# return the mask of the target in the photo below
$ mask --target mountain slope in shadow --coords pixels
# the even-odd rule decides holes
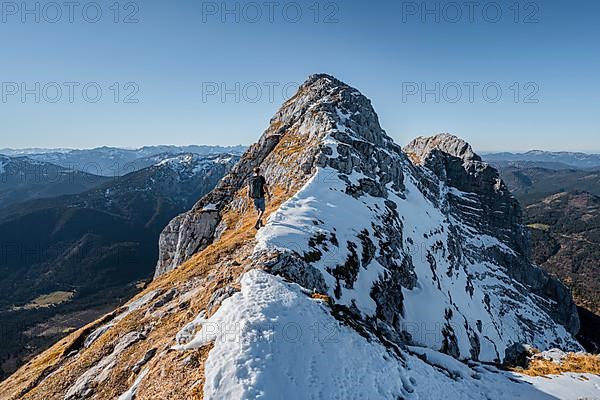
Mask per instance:
[[[1,248],[0,271],[0,334],[4,339],[0,345],[0,357],[4,373],[9,373],[26,358],[51,344],[70,330],[80,327],[140,290],[136,283],[151,278],[157,257],[157,239],[164,226],[176,215],[186,210],[200,197],[212,189],[237,161],[237,156],[221,155],[204,157],[192,154],[185,154],[169,158],[152,167],[122,177],[81,194],[21,203],[0,210],[0,240]]]

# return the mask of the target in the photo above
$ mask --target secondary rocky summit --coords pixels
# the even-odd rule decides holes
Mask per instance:
[[[245,399],[344,399],[529,398],[550,399],[560,385],[545,390],[545,381],[530,380],[532,386],[516,382],[526,380],[500,371],[479,362],[501,362],[517,347],[525,343],[540,348],[581,349],[572,335],[579,329],[577,315],[569,290],[544,273],[529,260],[528,240],[517,203],[492,168],[480,160],[467,143],[449,134],[417,139],[403,150],[383,131],[369,100],[355,89],[328,75],[313,75],[276,114],[264,134],[214,190],[198,202],[192,210],[174,219],[163,231],[155,280],[136,300],[64,340],[11,377],[1,387],[4,398],[75,399],[94,398]],[[254,166],[260,166],[273,189],[267,225],[255,235],[252,210],[245,196],[245,181]],[[573,392],[583,393],[598,382],[592,377],[588,383],[565,381]]]

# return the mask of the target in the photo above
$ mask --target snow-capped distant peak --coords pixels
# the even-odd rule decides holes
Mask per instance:
[[[168,158],[166,158],[154,165],[158,166],[173,165],[178,164],[189,165],[195,161],[199,157],[195,157],[193,154],[189,153],[191,154],[182,154],[178,155]]]
[[[152,168],[158,171],[167,170],[174,172],[178,179],[189,179],[201,175],[211,174],[216,168],[223,169],[229,169],[239,160],[239,156],[228,154],[218,154],[205,156],[191,153],[184,153],[182,154],[165,154],[156,156],[159,160]]]
[[[172,156],[164,159],[155,164],[156,167],[162,167],[167,166],[177,171],[183,169],[190,170],[194,173],[198,173],[215,164],[226,164],[230,163],[236,159],[236,156],[228,154],[223,154],[204,156],[191,153],[185,153]]]

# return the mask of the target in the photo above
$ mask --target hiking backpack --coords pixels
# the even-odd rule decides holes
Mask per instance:
[[[263,196],[263,180],[262,176],[253,176],[250,181],[250,197],[253,198],[262,198]]]

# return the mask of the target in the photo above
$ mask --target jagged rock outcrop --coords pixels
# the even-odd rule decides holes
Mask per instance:
[[[520,205],[501,179],[497,170],[480,159],[473,151],[470,145],[458,137],[448,134],[441,134],[430,137],[419,137],[404,148],[405,152],[417,158],[418,162],[433,172],[443,184],[451,190],[447,192],[449,213],[458,217],[471,229],[498,238],[515,252],[498,258],[495,252],[483,256],[495,259],[503,266],[510,277],[527,286],[528,290],[544,298],[550,297],[554,302],[538,301],[538,305],[547,311],[556,321],[565,326],[569,332],[576,334],[579,329],[578,314],[570,292],[559,280],[550,276],[530,261],[530,240],[529,233],[524,224]],[[464,229],[462,234],[469,235]]]
[[[480,200],[477,205],[482,208],[474,208],[472,199],[466,199],[451,192],[448,196],[450,211],[459,214],[462,220],[479,230],[503,240],[514,250],[525,256],[529,256],[529,240],[527,232],[522,223],[522,213],[518,202],[506,187],[495,169],[482,161],[480,157],[474,153],[470,145],[458,137],[448,134],[440,134],[430,137],[420,137],[414,140],[404,148],[405,152],[417,158],[417,162],[432,171],[444,186],[457,189],[463,193],[475,193]]]
[[[159,259],[155,271],[155,278],[156,278],[170,271],[189,259],[193,254],[202,249],[212,242],[214,232],[219,220],[218,211],[214,210],[202,210],[194,212],[188,212],[181,214],[173,219],[169,223],[161,233],[159,240]]]
[[[259,142],[251,147],[231,171],[217,186],[213,191],[196,203],[191,210],[173,219],[163,231],[159,240],[159,258],[156,268],[155,278],[175,268],[187,260],[195,253],[202,250],[213,241],[217,227],[221,219],[220,214],[222,209],[230,202],[234,195],[245,183],[247,178],[251,173],[254,167],[259,165],[280,140],[281,132],[271,126],[268,131],[264,133]]]
[[[263,135],[213,191],[199,201],[191,211],[173,220],[163,233],[156,279],[131,306],[72,336],[27,366],[10,380],[6,398],[57,399],[70,392],[75,398],[113,398],[134,393],[139,398],[204,399],[291,398],[434,398],[441,395],[458,398],[497,399],[513,395],[531,399],[533,389],[490,373],[478,361],[501,362],[518,342],[542,348],[580,349],[569,331],[577,327],[568,310],[569,292],[530,264],[518,207],[491,169],[484,165],[464,142],[448,137],[412,146],[409,156],[383,131],[369,100],[355,89],[328,75],[313,75],[278,112]],[[260,166],[274,193],[267,210],[269,221],[258,233],[254,230],[253,211],[245,195],[246,178],[254,166]],[[157,349],[142,368],[137,367],[151,349]],[[95,379],[99,366],[104,380]],[[79,345],[94,336],[89,346]],[[455,359],[470,360],[468,366]],[[131,342],[124,338],[144,338]]]

